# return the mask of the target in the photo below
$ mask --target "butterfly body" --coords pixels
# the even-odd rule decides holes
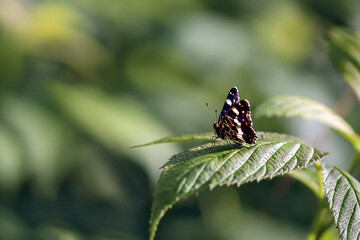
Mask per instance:
[[[248,100],[239,100],[239,95],[238,88],[234,87],[230,90],[226,99],[222,110],[219,117],[218,121],[213,123],[214,130],[217,137],[226,140],[230,140],[236,143],[241,145],[247,143],[254,144],[258,138],[255,131],[252,127],[253,123],[252,124],[250,104]]]

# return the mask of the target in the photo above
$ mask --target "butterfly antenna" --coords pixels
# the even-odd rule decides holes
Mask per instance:
[[[206,105],[208,109],[209,113],[209,115],[211,115],[209,105],[207,101],[206,104]]]
[[[218,110],[216,108],[215,111],[215,122],[217,122],[217,118],[218,120],[217,115]],[[209,111],[209,115],[210,113],[211,115],[210,110],[209,108],[210,108],[208,103],[206,101],[206,105]]]

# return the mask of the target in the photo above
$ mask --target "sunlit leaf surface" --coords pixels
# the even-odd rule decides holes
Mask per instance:
[[[264,179],[270,179],[274,177],[295,171],[295,170],[307,167],[323,157],[327,154],[309,146],[303,143],[298,139],[294,137],[282,134],[270,133],[261,133],[258,142],[254,145],[246,145],[242,146],[234,145],[218,144],[213,148],[211,143],[199,146],[187,151],[173,156],[165,166],[157,185],[154,195],[151,218],[150,239],[153,239],[159,222],[167,210],[173,206],[176,202],[186,198],[206,188],[212,189],[217,186],[235,184],[239,186],[245,183],[255,181],[260,181]]]
[[[297,96],[276,96],[266,101],[255,109],[254,114],[257,117],[300,117],[306,119],[317,121],[327,125],[351,142],[355,148],[359,148],[359,138],[350,125],[342,118],[336,113],[329,108],[322,104],[314,100],[305,97]]]
[[[184,142],[195,141],[212,141],[214,136],[214,133],[210,132],[203,132],[205,133],[179,135],[171,137],[167,137],[156,140],[143,144],[132,146],[133,148],[138,147],[148,146],[150,145],[164,143]],[[286,139],[286,141],[300,141],[300,140],[294,137],[290,139],[288,135],[276,133],[263,132],[259,131],[260,132],[257,132],[258,137],[259,137],[257,141],[259,142],[264,141],[279,140]]]
[[[331,211],[333,212],[335,223],[340,233],[341,239],[359,239],[360,235],[360,192],[360,183],[353,177],[348,173],[334,166],[324,165],[322,173],[323,174],[324,188],[330,207]]]

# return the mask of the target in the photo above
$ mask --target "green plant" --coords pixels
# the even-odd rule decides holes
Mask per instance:
[[[173,156],[164,166],[155,190],[150,223],[150,239],[154,238],[159,222],[166,212],[170,208],[177,202],[208,188],[212,189],[218,186],[242,185],[248,182],[270,179],[286,174],[300,181],[313,191],[318,199],[318,208],[314,218],[308,239],[319,239],[324,232],[335,222],[342,239],[360,239],[360,183],[351,175],[356,168],[360,159],[360,138],[346,121],[333,111],[319,102],[304,97],[292,96],[278,96],[268,100],[255,109],[255,117],[299,117],[320,122],[328,126],[352,144],[355,154],[348,171],[329,165],[321,163],[322,158],[328,154],[304,143],[299,139],[289,135],[276,133],[258,132],[259,138],[256,144],[240,146],[230,145],[224,142],[219,142],[214,148],[210,143],[198,146]],[[353,89],[356,95],[360,97],[360,41],[355,34],[343,29],[334,29],[330,32],[328,40],[329,53],[333,63]],[[185,135],[165,138],[135,147],[161,143],[203,140],[211,140],[213,134],[209,133]],[[314,164],[316,171],[312,171],[307,168]],[[329,213],[328,208],[332,212],[334,219]],[[329,204],[324,200],[328,200]]]

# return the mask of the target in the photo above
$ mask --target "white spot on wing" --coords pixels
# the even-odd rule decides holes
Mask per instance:
[[[236,115],[239,115],[239,111],[234,107],[232,110]]]
[[[234,121],[237,125],[241,125],[241,123],[237,120],[239,119],[234,119]],[[240,129],[240,131],[241,131],[241,130]]]
[[[243,134],[242,130],[240,129],[242,128],[237,128],[238,132],[237,136],[238,138],[242,138]]]
[[[232,105],[232,103],[230,99],[226,99],[226,103],[230,106]]]

